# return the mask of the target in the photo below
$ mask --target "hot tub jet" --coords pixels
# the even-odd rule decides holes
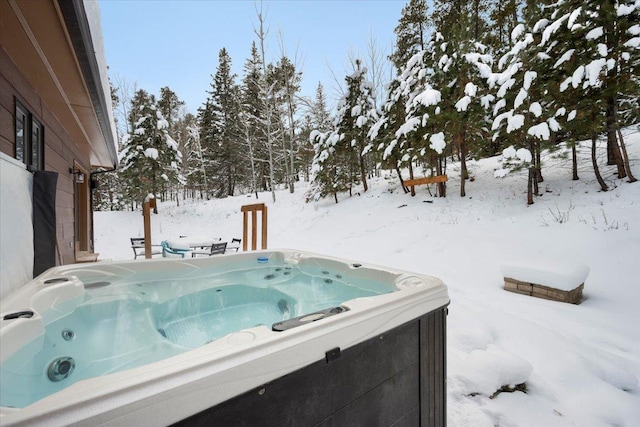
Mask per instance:
[[[48,368],[48,377],[51,381],[56,382],[60,381],[68,377],[74,371],[75,365],[75,361],[70,357],[60,357],[51,362]]]

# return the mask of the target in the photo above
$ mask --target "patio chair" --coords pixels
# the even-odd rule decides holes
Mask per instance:
[[[192,257],[196,257],[198,255],[205,255],[209,256],[223,254],[225,253],[227,245],[227,242],[222,242],[220,243],[216,243],[212,244],[210,248],[207,251],[197,250],[192,251]]]
[[[233,238],[231,241],[230,245],[227,246],[226,251],[232,251],[238,252],[238,251],[240,247],[241,239],[239,238]]]
[[[177,258],[175,257],[185,258],[186,254],[190,253],[192,251],[188,250],[176,249],[170,247],[167,241],[162,241],[161,244],[163,257],[168,258]]]
[[[131,247],[134,253],[134,260],[139,256],[145,257],[145,239],[142,237],[130,237],[131,243]],[[161,245],[152,245],[152,250],[151,255],[159,255],[163,254]]]

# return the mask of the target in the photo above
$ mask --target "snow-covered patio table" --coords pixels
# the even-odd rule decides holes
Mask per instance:
[[[199,239],[197,238],[191,239],[187,237],[182,237],[180,238],[172,239],[168,239],[167,243],[171,249],[184,250],[191,250],[195,248],[201,248],[210,247],[212,244],[221,242],[222,238]]]

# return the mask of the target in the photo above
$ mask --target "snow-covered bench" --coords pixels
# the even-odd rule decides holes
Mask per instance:
[[[502,271],[504,278],[504,289],[512,292],[547,299],[575,304],[579,304],[582,299],[584,284],[590,270],[588,266],[580,264],[572,264],[555,261],[536,262],[536,266],[514,265],[502,265]]]

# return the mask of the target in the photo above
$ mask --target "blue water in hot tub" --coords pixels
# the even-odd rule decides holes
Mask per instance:
[[[60,304],[41,314],[45,322],[45,332],[5,360],[0,367],[0,406],[22,408],[81,380],[129,369],[164,359],[207,344],[233,332],[260,325],[270,327],[274,323],[339,305],[350,299],[388,293],[396,290],[393,285],[375,281],[359,282],[346,273],[320,269],[302,272],[296,267],[282,264],[243,269],[219,274],[201,275],[197,278],[174,278],[138,277],[135,281],[120,283],[116,279],[101,287],[88,286],[82,301],[73,300]],[[50,379],[50,367],[62,358],[73,358],[74,368],[67,377],[56,381]],[[17,323],[22,319],[9,320]]]

